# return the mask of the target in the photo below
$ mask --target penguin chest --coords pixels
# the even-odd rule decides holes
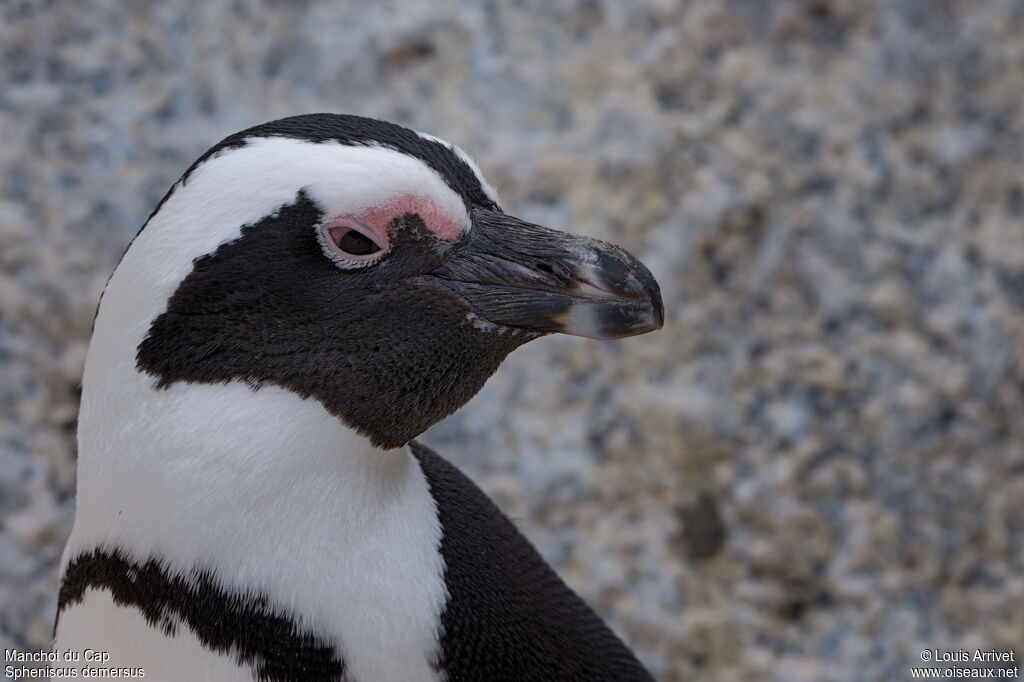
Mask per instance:
[[[110,652],[109,666],[145,668],[147,679],[168,680],[392,680],[435,682],[443,678],[438,669],[440,620],[447,599],[437,509],[420,467],[403,451],[386,471],[347,477],[345,485],[317,480],[289,482],[289,502],[275,505],[269,497],[260,505],[250,505],[245,519],[227,519],[211,507],[186,528],[164,527],[153,542],[154,519],[137,528],[122,524],[117,542],[99,538],[77,519],[62,583],[55,645],[59,650],[88,648]],[[213,528],[215,522],[230,528],[230,532]],[[126,508],[120,519],[134,518]]]

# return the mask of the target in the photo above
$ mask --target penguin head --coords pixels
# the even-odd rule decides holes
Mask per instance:
[[[124,335],[134,352],[135,370],[149,377],[156,391],[182,383],[246,382],[255,390],[271,384],[320,402],[326,410],[382,448],[400,447],[470,399],[512,349],[553,331],[595,338],[618,338],[661,328],[664,313],[657,284],[646,268],[626,251],[607,243],[531,224],[502,213],[495,193],[466,154],[443,141],[389,123],[352,116],[317,114],[274,121],[233,135],[204,154],[162,200],[121,260],[101,303],[96,323]]]

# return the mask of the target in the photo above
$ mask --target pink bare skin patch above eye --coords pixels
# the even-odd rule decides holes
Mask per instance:
[[[454,242],[462,236],[463,230],[456,218],[429,198],[409,194],[395,197],[357,213],[338,215],[320,225],[318,239],[327,256],[343,269],[368,267],[383,257],[390,249],[392,237],[388,229],[396,219],[408,214],[417,214],[428,231],[440,239]]]
[[[430,198],[413,195],[401,195],[364,211],[359,217],[360,221],[369,226],[376,232],[381,231],[386,234],[387,228],[394,219],[410,213],[419,215],[427,229],[439,238],[448,241],[456,241],[463,233],[463,229],[450,213],[439,206]]]

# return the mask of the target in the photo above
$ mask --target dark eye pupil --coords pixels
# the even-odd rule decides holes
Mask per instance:
[[[354,255],[366,255],[374,253],[380,250],[376,243],[356,230],[347,230],[337,242],[338,247],[345,252]]]

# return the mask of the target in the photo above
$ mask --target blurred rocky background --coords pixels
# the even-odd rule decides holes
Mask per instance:
[[[550,337],[517,351],[474,401],[422,438],[470,473],[505,509],[574,587],[601,612],[661,680],[906,680],[923,647],[1024,649],[1024,7],[1019,0],[801,0],[428,2],[205,2],[2,0],[0,21],[0,648],[47,648],[55,609],[57,563],[74,514],[76,390],[98,295],[124,248],[162,194],[201,152],[227,134],[277,116],[327,110],[387,118],[449,139],[473,153],[511,211],[530,220],[622,243],[651,267],[662,285],[668,320],[664,331],[617,343]]]

